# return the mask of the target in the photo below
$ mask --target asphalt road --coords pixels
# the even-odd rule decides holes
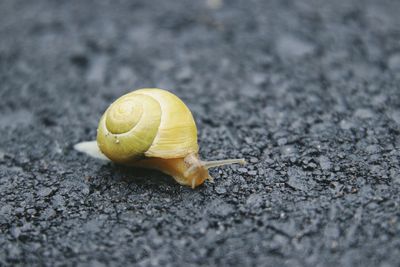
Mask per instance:
[[[248,0],[216,1],[26,1],[2,0],[0,8],[0,266],[125,266],[129,264],[146,266],[400,266],[400,1],[318,1],[252,1]],[[124,168],[91,159],[73,150],[73,144],[95,138],[97,122],[107,106],[120,95],[141,87],[158,87],[171,90],[185,101],[192,111],[198,126],[201,158],[245,157],[250,163],[244,167],[236,166],[213,169],[212,174],[217,180],[193,190],[179,185],[169,177],[158,172]]]

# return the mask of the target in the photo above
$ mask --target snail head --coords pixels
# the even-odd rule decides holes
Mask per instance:
[[[200,160],[197,154],[190,154],[185,157],[184,161],[187,168],[184,173],[185,178],[189,181],[191,187],[194,188],[203,183],[206,179],[213,183],[213,178],[214,177],[210,176],[208,169],[225,165],[240,163],[238,164],[244,164],[246,163],[244,159],[230,159],[224,160],[208,161],[204,161]]]

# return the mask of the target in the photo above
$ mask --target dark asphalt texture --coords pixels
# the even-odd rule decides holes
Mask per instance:
[[[263,0],[195,1],[26,1],[2,0],[0,8],[0,266],[175,266],[400,266],[400,1],[318,1]],[[249,165],[213,169],[211,173],[216,179],[214,184],[208,183],[194,190],[178,185],[172,178],[154,171],[124,168],[92,159],[72,149],[77,142],[94,139],[99,118],[110,103],[123,94],[141,87],[158,87],[170,90],[183,99],[192,111],[198,126],[201,157],[205,159],[245,157]]]

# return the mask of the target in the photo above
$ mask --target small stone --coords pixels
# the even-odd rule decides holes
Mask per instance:
[[[211,9],[216,10],[222,7],[223,3],[223,0],[206,0],[206,6]]]
[[[27,213],[30,215],[32,215],[36,213],[36,209],[32,208],[31,208],[27,210]]]
[[[18,208],[16,208],[15,211],[16,214],[21,214],[26,210],[24,208],[20,207]]]
[[[286,145],[281,148],[281,151],[282,155],[286,156],[290,156],[296,153],[297,151],[295,147],[294,146]]]
[[[21,229],[18,227],[13,227],[10,231],[11,235],[16,239],[19,237],[21,233]]]
[[[252,82],[256,85],[260,85],[264,84],[267,80],[267,78],[265,74],[263,73],[256,73],[254,74],[253,74],[252,78]]]
[[[287,139],[285,138],[280,138],[280,140],[279,138],[277,142],[279,146],[285,145],[287,143]]]
[[[155,65],[159,70],[163,71],[167,71],[173,68],[174,66],[174,62],[169,60],[158,60]]]
[[[257,171],[253,170],[254,171],[248,171],[248,174],[252,176],[256,176],[257,175]]]
[[[337,225],[332,223],[330,223],[325,227],[324,231],[324,235],[329,239],[337,239],[339,237],[340,233],[340,231]]]
[[[377,106],[384,105],[388,99],[389,98],[385,95],[383,94],[379,94],[381,95],[374,96],[371,101],[374,106]]]
[[[313,169],[314,169],[318,166],[314,163],[312,162],[307,165],[307,166]]]
[[[319,163],[322,169],[323,170],[327,170],[331,169],[332,165],[331,162],[328,157],[324,156],[320,156],[319,159]]]
[[[260,194],[251,194],[246,201],[246,207],[247,205],[250,209],[254,209],[254,210],[258,209],[262,207],[264,201],[263,200],[263,196]]]
[[[7,204],[3,206],[0,209],[0,216],[4,216],[5,217],[9,216],[12,212],[12,207],[11,205],[7,205]]]
[[[176,75],[176,79],[180,81],[186,81],[190,80],[190,79],[193,75],[191,69],[188,67],[181,69]]]
[[[307,190],[308,186],[307,188],[306,176],[304,172],[297,168],[293,167],[290,167],[287,172],[288,178],[287,184],[292,187],[294,188],[302,191]]]
[[[101,83],[104,81],[108,60],[106,57],[101,56],[101,57],[96,58],[92,63],[87,75],[87,81],[93,83]]]
[[[355,116],[360,118],[362,119],[366,119],[374,117],[374,113],[369,109],[362,108],[358,109],[357,109],[354,114]]]
[[[257,158],[253,157],[252,158],[251,157],[249,161],[252,163],[257,163],[259,160]]]
[[[56,213],[57,212],[53,209],[49,207],[50,208],[48,208],[45,210],[44,211],[41,215],[42,218],[46,220],[50,219],[54,217],[55,217]]]
[[[42,197],[46,197],[50,195],[54,190],[55,189],[49,188],[45,188],[41,190],[38,192],[38,195]]]
[[[101,230],[102,222],[94,219],[90,221],[83,225],[83,230],[86,232],[90,232],[95,233]]]
[[[90,191],[90,190],[88,186],[84,186],[82,190],[82,193],[85,195],[89,195]]]
[[[294,36],[293,35],[285,34],[278,39],[277,48],[280,55],[284,57],[300,57],[313,53],[315,47],[310,43]]]
[[[8,249],[8,254],[9,258],[14,259],[18,259],[20,256],[22,252],[20,248],[16,246],[12,246],[12,247]]]
[[[225,202],[218,199],[215,199],[209,206],[209,210],[213,215],[218,216],[224,217],[229,215],[233,213],[234,211],[233,206]]]
[[[400,70],[400,53],[396,53],[396,54],[391,55],[388,61],[388,67],[392,70]]]
[[[237,170],[241,173],[247,173],[248,170],[245,168],[240,168]]]
[[[124,67],[119,68],[116,79],[122,83],[131,83],[135,82],[136,77],[132,69],[126,66],[122,66]]]
[[[354,128],[354,124],[350,122],[347,120],[342,120],[340,123],[340,128],[344,130],[348,130],[352,128]]]
[[[245,137],[245,139],[244,139],[247,144],[253,144],[254,143],[253,138],[249,137]]]
[[[55,195],[53,198],[53,202],[52,202],[55,207],[63,207],[65,205],[65,201],[63,197],[64,196],[59,195]]]
[[[370,154],[375,154],[380,152],[380,149],[378,145],[370,145],[366,147],[365,150],[367,152]]]
[[[216,193],[221,194],[225,194],[227,191],[225,187],[223,186],[219,186],[215,188]]]
[[[400,124],[400,110],[392,110],[394,111],[390,112],[389,117],[397,123]]]

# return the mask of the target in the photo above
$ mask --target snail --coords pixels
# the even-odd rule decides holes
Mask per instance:
[[[199,149],[197,139],[197,128],[191,112],[181,99],[166,90],[155,88],[146,88],[133,91],[120,97],[107,108],[98,125],[96,141],[81,142],[75,145],[75,149],[96,158],[110,160],[115,163],[137,167],[155,169],[171,176],[180,184],[194,188],[202,184],[207,180],[214,181],[207,169],[230,164],[245,164],[245,159],[231,159],[211,161],[200,160],[198,153]]]

